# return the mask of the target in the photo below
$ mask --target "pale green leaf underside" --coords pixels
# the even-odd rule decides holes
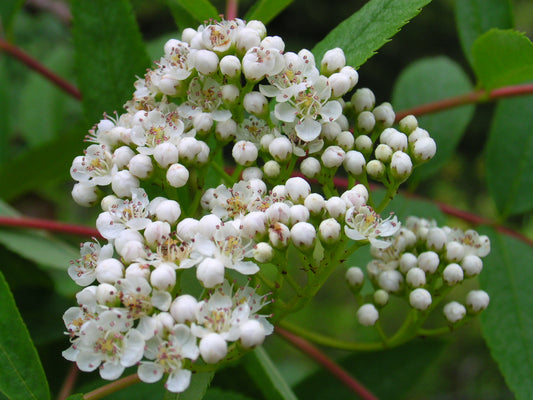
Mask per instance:
[[[510,29],[514,26],[512,5],[510,0],[461,0],[455,2],[455,13],[457,24],[457,28],[463,51],[468,60],[472,65],[472,56],[471,51],[474,41],[485,32],[493,28]]]
[[[489,293],[491,301],[488,308],[481,315],[482,331],[494,359],[498,362],[500,369],[508,384],[518,400],[533,399],[533,321],[533,298],[531,294],[531,282],[533,282],[533,249],[526,244],[516,239],[499,234],[492,230],[487,229],[486,233],[491,236],[491,253],[484,261],[484,270],[480,277],[481,287]]]
[[[458,64],[446,57],[442,56],[433,58],[423,59],[412,64],[403,71],[397,81],[393,90],[392,103],[396,110],[401,110],[466,93],[472,90],[472,86],[467,75]],[[415,170],[411,178],[414,181],[420,181],[437,172],[452,156],[473,115],[474,106],[468,105],[418,118],[420,127],[427,130],[437,144],[437,152],[434,158],[424,165]]]
[[[18,311],[12,295],[2,273],[0,273],[0,309],[2,313],[0,320],[0,394],[3,393],[9,400],[46,400],[50,398],[48,386],[39,358],[26,328]]]
[[[347,64],[357,68],[374,55],[376,51],[386,43],[407,23],[420,12],[421,8],[428,4],[432,0],[371,0],[355,13],[336,27],[320,42],[314,47],[313,51],[318,64],[326,51],[332,48],[339,47],[343,49],[347,60]]]
[[[519,214],[533,209],[533,96],[502,100],[497,106],[486,147],[487,183],[489,191],[496,204],[499,212],[504,216]]]
[[[504,30],[492,29],[481,36],[475,41],[472,47],[473,68],[479,81],[484,88],[490,90],[504,86],[522,83],[533,79],[533,43],[522,33],[511,30]]]

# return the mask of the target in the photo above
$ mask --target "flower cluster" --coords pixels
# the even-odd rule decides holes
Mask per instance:
[[[441,299],[447,294],[451,288],[461,283],[466,279],[479,275],[483,266],[482,258],[490,253],[490,241],[488,237],[471,230],[464,232],[458,228],[438,227],[434,221],[409,216],[404,226],[388,239],[389,246],[385,248],[381,245],[371,245],[371,252],[374,259],[367,264],[366,272],[374,288],[371,302],[363,304],[358,311],[358,317],[361,324],[369,326],[375,324],[379,317],[378,309],[384,307],[388,302],[390,294],[404,297],[413,309],[424,311],[431,308],[434,298]],[[466,297],[466,306],[456,301],[449,302],[443,308],[444,316],[451,325],[463,320],[468,311],[473,316],[488,307],[489,299],[488,294],[480,290],[471,290]],[[354,289],[358,290],[363,286],[364,274],[360,267],[350,267],[345,276]]]
[[[198,363],[217,365],[261,344],[273,330],[269,317],[290,312],[293,302],[280,299],[282,283],[287,280],[294,289],[298,284],[290,275],[305,271],[311,280],[328,263],[340,263],[345,251],[370,243],[377,259],[368,269],[370,278],[390,293],[402,290],[405,272],[399,259],[409,253],[417,260],[416,244],[420,239],[411,225],[403,229],[395,216],[382,219],[370,191],[369,178],[381,183],[394,193],[415,167],[432,158],[437,146],[413,116],[406,117],[394,128],[395,115],[390,103],[377,104],[370,89],[359,89],[350,95],[358,81],[358,73],[347,65],[342,49],[328,50],[318,65],[311,51],[286,52],[282,38],[267,35],[262,22],[238,20],[213,22],[183,31],[181,40],[171,39],[164,45],[164,56],[136,83],[132,99],[125,104],[125,114],[105,117],[93,128],[87,138],[92,144],[72,162],[71,175],[76,182],[72,193],[74,200],[85,207],[100,203],[102,210],[95,223],[106,244],[94,241],[81,244],[80,259],[73,261],[68,271],[74,281],[85,288],[77,294],[78,306],[67,310],[64,319],[72,345],[63,355],[87,372],[100,368],[102,378],[117,379],[126,367],[136,366],[141,381],[154,382],[168,375],[166,388],[174,393],[185,390]],[[446,231],[446,247],[468,276],[474,274],[477,259],[466,260],[476,238],[467,232]],[[341,166],[348,176],[348,187],[340,194],[331,179]],[[290,271],[287,260],[296,253],[306,262]],[[224,169],[224,156],[231,153],[236,165],[233,172]],[[304,176],[292,176],[296,164]],[[433,254],[442,258],[444,244]],[[428,274],[416,260],[414,266]],[[465,259],[458,256],[460,245]]]

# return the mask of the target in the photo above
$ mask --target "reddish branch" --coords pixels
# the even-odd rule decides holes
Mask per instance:
[[[82,96],[78,89],[74,86],[45,67],[44,65],[27,54],[17,47],[1,38],[0,39],[0,49],[4,51],[20,61],[39,74],[50,81],[68,94],[77,99],[80,100]]]
[[[345,370],[310,343],[304,339],[276,326],[276,332],[286,340],[319,363],[351,390],[364,400],[377,400],[379,399],[375,396],[359,382],[349,374]]]
[[[56,400],[64,400],[68,398],[72,392],[76,382],[78,375],[79,370],[74,362],[70,368],[68,373],[64,381],[58,396]]]
[[[232,20],[236,18],[237,18],[238,10],[238,0],[227,0],[226,9],[226,17],[228,20]]]
[[[98,230],[94,228],[71,224],[63,223],[52,220],[22,217],[14,217],[0,216],[0,226],[5,226],[40,229],[46,230],[52,232],[66,233],[76,235],[89,237],[102,238]]]

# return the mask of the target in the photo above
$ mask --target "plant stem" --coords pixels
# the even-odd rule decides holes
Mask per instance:
[[[227,0],[226,7],[226,19],[228,20],[232,20],[236,18],[237,18],[238,12],[238,0]]]
[[[281,328],[276,327],[276,332],[303,352],[319,363],[352,391],[358,395],[362,400],[377,400],[379,399],[340,366],[311,344],[305,340]]]
[[[44,229],[48,231],[72,234],[75,235],[102,238],[97,229],[78,225],[62,223],[52,220],[22,217],[16,217],[0,216],[0,226],[6,226],[26,228]]]
[[[78,376],[79,370],[74,362],[69,369],[59,393],[56,400],[64,400],[68,398],[72,392],[76,381]]]
[[[412,115],[419,116],[452,108],[467,104],[478,103],[503,98],[519,96],[533,93],[533,84],[523,84],[521,85],[507,86],[488,91],[483,89],[474,91],[461,95],[425,104],[405,110],[402,110],[396,113],[396,123],[408,115]]]
[[[102,398],[110,394],[118,391],[124,388],[135,384],[141,382],[141,381],[136,373],[110,383],[90,392],[85,394],[83,397],[84,400],[97,400]]]
[[[30,56],[17,47],[8,42],[0,37],[0,49],[9,54],[23,63],[31,69],[35,71],[71,96],[79,100],[82,98],[81,94],[76,87],[54,73],[47,68],[41,63]]]

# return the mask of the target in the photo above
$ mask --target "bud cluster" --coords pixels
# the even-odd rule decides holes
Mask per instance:
[[[448,292],[451,288],[460,284],[466,279],[477,276],[481,272],[483,265],[482,258],[490,253],[490,241],[488,237],[471,230],[464,232],[458,228],[438,227],[434,221],[413,217],[408,217],[405,225],[392,236],[383,240],[389,242],[387,247],[371,244],[371,253],[374,259],[366,265],[366,273],[375,291],[370,302],[360,307],[358,313],[359,322],[364,325],[374,325],[379,317],[378,309],[386,305],[391,294],[404,298],[412,308],[421,311],[431,310]],[[489,296],[482,290],[472,290],[466,297],[466,306],[456,301],[450,302],[444,306],[443,313],[448,322],[453,324],[462,320],[468,313],[475,315],[488,307]],[[364,273],[359,267],[350,267],[346,274],[349,285],[358,291],[364,283]]]

